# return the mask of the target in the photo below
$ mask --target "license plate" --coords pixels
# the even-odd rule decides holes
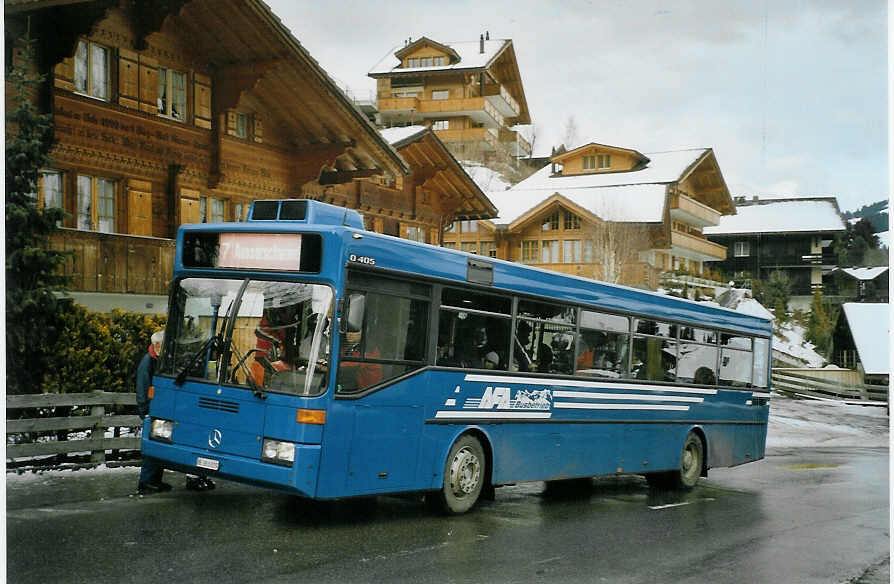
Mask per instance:
[[[219,468],[219,461],[214,459],[210,459],[201,457],[198,457],[196,463],[196,467],[217,471]]]

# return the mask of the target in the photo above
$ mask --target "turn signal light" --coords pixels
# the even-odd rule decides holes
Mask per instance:
[[[154,386],[150,385],[147,392],[148,398],[150,400],[154,398]]]
[[[316,424],[320,425],[325,424],[326,414],[326,410],[302,409],[297,409],[296,421],[299,423]]]

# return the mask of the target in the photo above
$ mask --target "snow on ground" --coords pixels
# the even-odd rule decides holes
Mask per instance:
[[[774,330],[774,335],[772,347],[774,351],[778,351],[794,357],[805,362],[807,367],[816,368],[822,367],[826,360],[814,350],[814,345],[804,339],[805,331],[801,326],[791,322],[784,323],[776,323]]]
[[[770,419],[767,442],[768,448],[781,447],[889,447],[889,418],[884,407],[849,405],[840,402],[832,401],[798,400],[773,393],[770,403]]]

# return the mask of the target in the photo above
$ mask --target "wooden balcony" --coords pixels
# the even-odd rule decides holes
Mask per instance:
[[[671,231],[672,254],[692,258],[702,261],[721,261],[726,259],[727,255],[727,250],[725,246],[711,242],[706,239],[677,231]]]
[[[497,141],[497,137],[496,133],[487,128],[467,128],[469,129],[449,130],[438,130],[434,132],[443,143],[455,143],[459,142],[476,144],[487,150],[492,150],[496,147]]]
[[[378,108],[380,112],[392,111],[395,112],[401,112],[418,111],[420,99],[413,97],[404,97],[402,98],[380,98],[378,101]]]
[[[529,156],[531,153],[531,146],[523,136],[518,132],[505,128],[501,128],[499,134],[499,141],[509,149],[511,155],[516,156]]]
[[[671,213],[671,217],[696,226],[701,227],[717,225],[721,216],[720,212],[685,195],[678,193],[672,193],[670,201]]]
[[[69,289],[75,292],[127,293],[158,295],[167,295],[173,269],[175,240],[119,234],[109,234],[65,229],[51,235],[49,247],[53,249],[74,252],[63,266],[63,273],[72,277]]]
[[[496,108],[484,97],[449,99],[429,100],[412,97],[403,97],[399,98],[384,98],[379,100],[378,106],[380,114],[385,118],[414,116],[418,119],[444,119],[452,117],[467,117],[478,123],[483,124],[488,127],[498,128],[504,125],[504,118]]]
[[[520,112],[520,106],[503,85],[499,84],[490,84],[485,86],[483,93],[484,96],[488,97],[490,102],[503,116],[513,118],[518,116]]]

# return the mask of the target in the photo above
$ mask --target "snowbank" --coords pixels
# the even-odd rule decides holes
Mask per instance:
[[[794,447],[889,447],[889,420],[885,407],[848,405],[840,402],[830,401],[797,400],[773,393],[770,403],[770,417],[767,442],[768,448]]]

